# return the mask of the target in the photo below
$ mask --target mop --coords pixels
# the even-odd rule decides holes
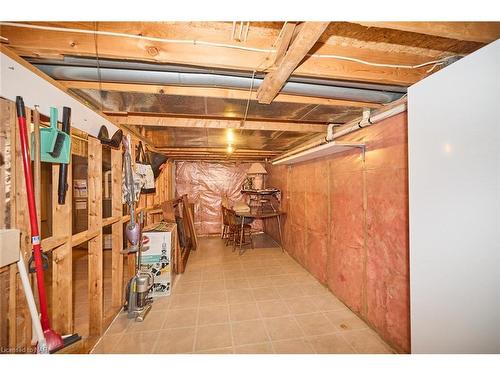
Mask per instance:
[[[81,339],[80,335],[74,334],[63,337],[59,334],[51,329],[49,319],[44,279],[42,257],[41,242],[39,232],[36,208],[28,145],[28,138],[25,109],[22,97],[16,96],[16,106],[19,128],[21,148],[24,172],[30,221],[32,241],[32,249],[35,261],[35,266],[41,317],[40,320],[41,328],[46,341],[48,351],[52,353]]]

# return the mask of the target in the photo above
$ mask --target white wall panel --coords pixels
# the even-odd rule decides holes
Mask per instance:
[[[421,81],[409,88],[408,103],[410,250],[411,340],[413,353],[500,353],[500,39]]]
[[[62,107],[65,106],[72,108],[71,117],[71,125],[96,137],[102,124],[107,127],[109,133],[112,134],[118,129],[114,124],[52,84],[42,78],[3,53],[0,53],[0,96],[15,102],[16,96],[22,96],[24,100],[25,105],[30,108],[38,107],[39,112],[47,116],[50,116],[50,107],[54,107],[58,108],[59,121],[62,121]]]

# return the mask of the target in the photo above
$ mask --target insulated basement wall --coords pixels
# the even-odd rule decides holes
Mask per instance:
[[[208,235],[221,233],[222,225],[222,216],[221,205],[223,197],[226,196],[231,205],[244,199],[240,191],[243,183],[247,176],[247,171],[251,165],[250,163],[232,163],[193,161],[177,161],[175,170],[176,196],[181,196],[187,193],[189,201],[194,203],[194,212],[195,230],[198,235]],[[262,230],[262,225],[260,221],[255,221],[252,227],[256,230]]]
[[[364,163],[359,149],[289,166],[268,166],[268,185],[282,188],[282,208],[287,214],[284,226],[284,243],[286,251],[300,263],[350,308],[361,317],[399,352],[410,352],[408,239],[408,181],[407,158],[407,116],[406,112],[341,138],[342,141],[360,141],[365,143],[367,148]],[[277,227],[270,221],[266,225],[267,232],[277,239]]]

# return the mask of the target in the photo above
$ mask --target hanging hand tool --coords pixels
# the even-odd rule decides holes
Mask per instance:
[[[68,164],[61,163],[59,168],[58,185],[58,204],[63,205],[65,204],[65,200],[66,194],[68,187],[67,181],[68,169]],[[70,128],[71,108],[67,107],[63,107],[63,113],[62,132],[66,133],[70,138]]]
[[[20,142],[27,196],[32,242],[32,247],[35,263],[39,302],[41,316],[40,321],[43,332],[49,351],[52,353],[64,347],[82,338],[76,334],[68,336],[63,339],[61,335],[51,329],[48,312],[47,301],[44,280],[41,241],[39,232],[33,183],[28,145],[28,135],[24,103],[22,97],[16,96],[16,106],[20,137]]]

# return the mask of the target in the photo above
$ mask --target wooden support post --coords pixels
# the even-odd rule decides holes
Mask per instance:
[[[8,338],[9,348],[12,349],[16,348],[17,344],[17,336],[16,307],[17,297],[16,299],[17,287],[17,264],[13,264],[9,266],[9,293],[8,320]]]
[[[89,136],[88,143],[88,226],[89,232],[98,231],[99,234],[88,242],[88,287],[89,309],[89,336],[101,336],[103,327],[103,259],[102,236],[102,147],[100,141]]]
[[[71,162],[68,167],[68,177],[67,175],[68,187],[64,205],[58,205],[58,178],[60,165],[56,164],[52,165],[52,205],[53,237],[66,237],[65,242],[60,246],[54,249],[52,253],[52,313],[54,330],[62,334],[68,334],[73,333],[73,313],[72,308],[73,304],[72,275],[72,172]]]
[[[123,224],[120,220],[113,224],[112,225],[112,285],[112,308],[119,308],[123,303],[123,256],[121,252],[123,248]],[[112,188],[112,217],[117,218],[121,218],[123,214],[122,207],[122,154],[121,150],[111,150],[111,166]]]
[[[0,98],[0,124],[2,135],[4,135],[5,142],[1,142],[3,147],[10,143],[11,183],[10,217],[7,217],[7,213],[2,204],[0,218],[0,227],[4,228],[3,224],[11,224],[7,227],[16,227],[16,183],[18,180],[16,170],[17,155],[16,150],[18,141],[16,140],[17,132],[17,126],[15,114],[15,104],[6,100]],[[6,275],[1,275],[2,279],[8,284],[9,287],[1,290],[1,304],[5,301],[7,306],[2,305],[1,312],[7,314],[1,318],[2,334],[0,345],[4,345],[11,349],[16,347],[17,338],[16,331],[16,301],[17,265],[14,264],[7,267],[5,271]],[[4,180],[2,179],[0,190],[4,189]],[[4,174],[0,172],[0,177],[4,178]],[[0,196],[3,200],[4,193]],[[6,295],[8,289],[8,296]]]

